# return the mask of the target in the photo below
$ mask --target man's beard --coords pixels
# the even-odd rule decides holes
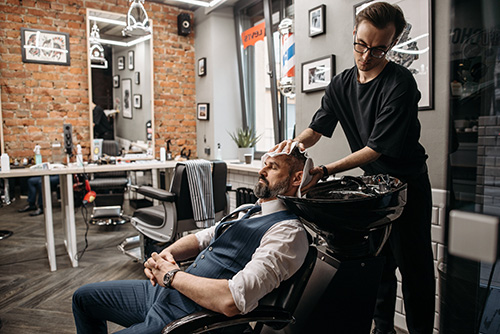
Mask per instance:
[[[290,177],[288,175],[286,179],[279,182],[271,188],[268,181],[264,176],[260,176],[259,180],[260,179],[265,182],[259,182],[255,185],[254,189],[254,193],[256,197],[263,199],[267,199],[277,197],[277,195],[283,194],[288,190]]]

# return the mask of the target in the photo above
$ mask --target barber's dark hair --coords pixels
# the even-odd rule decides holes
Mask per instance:
[[[377,28],[382,29],[386,28],[390,23],[394,24],[395,28],[395,35],[393,40],[395,40],[400,36],[404,29],[406,25],[406,21],[403,13],[401,9],[398,5],[393,5],[386,2],[377,2],[365,8],[360,12],[356,15],[355,24],[356,29],[361,22],[366,20]]]
[[[290,167],[290,175],[291,175],[296,172],[304,170],[304,166],[307,159],[306,160],[305,154],[300,152],[300,149],[296,146],[290,153],[287,157],[288,162]]]

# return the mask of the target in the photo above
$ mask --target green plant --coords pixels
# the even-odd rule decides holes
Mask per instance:
[[[257,143],[261,136],[256,136],[256,135],[252,128],[238,128],[235,133],[229,133],[229,134],[233,140],[237,145],[240,148],[254,147],[256,143]]]

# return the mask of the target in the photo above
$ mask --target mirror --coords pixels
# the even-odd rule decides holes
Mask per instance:
[[[87,9],[87,36],[89,91],[90,134],[92,158],[96,160],[95,154],[99,144],[99,139],[113,139],[117,141],[123,150],[124,155],[132,160],[139,159],[154,159],[154,130],[153,47],[152,35],[124,37],[121,32],[126,25],[126,15],[92,9]]]

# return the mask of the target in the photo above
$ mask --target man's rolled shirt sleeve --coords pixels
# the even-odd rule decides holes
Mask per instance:
[[[233,297],[235,304],[242,314],[248,313],[257,307],[259,300],[275,288],[279,286],[280,282],[289,278],[300,268],[308,252],[309,244],[306,233],[301,223],[297,221],[286,221],[276,224],[268,230],[263,237],[260,245],[254,253],[250,262],[228,282],[229,288]]]

